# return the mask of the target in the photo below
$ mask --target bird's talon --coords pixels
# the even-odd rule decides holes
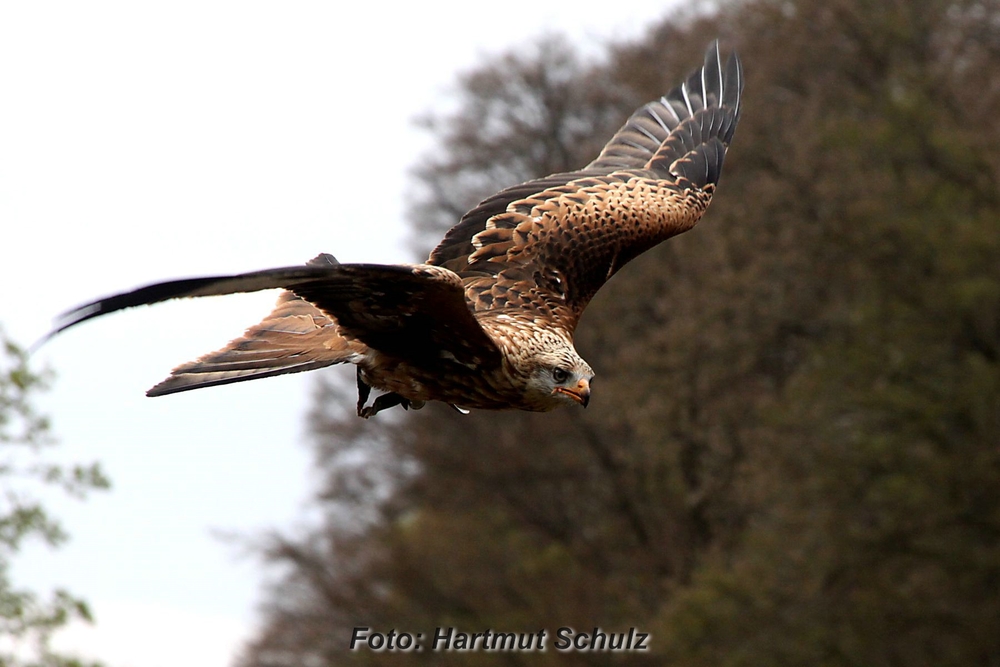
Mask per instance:
[[[365,405],[371,393],[371,386],[363,379],[361,366],[358,366],[356,372],[356,379],[358,391],[358,398],[357,407],[358,415],[367,418],[367,416],[362,414],[365,409]]]

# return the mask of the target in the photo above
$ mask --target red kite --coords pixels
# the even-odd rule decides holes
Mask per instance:
[[[130,307],[176,298],[220,295],[276,288],[285,289],[271,315],[222,349],[175,368],[170,377],[148,391],[153,396],[347,363],[356,364],[359,391],[358,414],[366,418],[395,405],[416,408],[431,400],[442,401],[464,412],[467,408],[547,411],[562,405],[588,405],[594,372],[573,347],[573,332],[587,303],[607,280],[632,259],[670,237],[691,229],[703,215],[716,189],[725,156],[739,118],[743,78],[740,61],[734,53],[723,66],[717,43],[710,45],[703,66],[665,96],[638,109],[591,163],[579,171],[555,174],[505,189],[473,208],[445,236],[423,265],[341,264],[325,253],[304,265],[228,276],[197,278],[154,284],[81,306],[63,315],[53,334],[94,317]],[[372,387],[384,392],[366,406]]]

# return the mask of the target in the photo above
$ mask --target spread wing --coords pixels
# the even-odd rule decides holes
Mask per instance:
[[[463,217],[431,254],[428,263],[445,267],[462,277],[469,300],[482,318],[488,312],[526,315],[572,332],[585,306],[601,286],[626,263],[663,240],[692,228],[707,208],[719,179],[724,158],[738,121],[743,80],[741,64],[734,53],[723,66],[717,42],[709,46],[703,67],[665,96],[638,109],[608,143],[596,159],[580,171],[557,174],[509,188],[488,199]]]
[[[345,342],[356,341],[379,352],[415,363],[479,365],[490,366],[500,363],[500,351],[480,326],[468,304],[460,277],[438,266],[338,264],[331,257],[322,255],[305,266],[280,268],[235,275],[185,279],[155,284],[88,303],[64,314],[50,336],[87,320],[119,310],[177,298],[209,296],[282,288],[293,294],[269,318],[220,351],[195,362],[219,366],[212,371],[262,371],[271,375],[309,368],[266,369],[253,367],[259,362],[267,362],[269,355],[282,354],[278,340],[290,343],[295,336],[320,336],[322,345],[331,338],[321,332],[327,318],[336,324],[336,332]],[[316,350],[298,360],[311,368],[349,360],[333,350]],[[154,395],[192,387],[154,387]],[[286,337],[276,336],[275,327],[291,328]],[[211,384],[218,384],[250,378],[232,376]]]

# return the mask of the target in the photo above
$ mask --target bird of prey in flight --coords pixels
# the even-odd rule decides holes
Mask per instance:
[[[573,347],[573,333],[585,306],[605,282],[633,258],[670,237],[691,229],[703,215],[716,189],[725,156],[739,118],[744,79],[739,58],[733,53],[723,65],[717,42],[708,47],[703,66],[665,96],[638,109],[591,163],[577,171],[555,174],[504,189],[468,212],[444,237],[423,265],[342,264],[324,253],[304,265],[225,276],[193,278],[154,284],[85,304],[64,314],[50,335],[109,312],[175,298],[220,295],[277,288],[284,289],[273,312],[222,349],[175,368],[170,376],[146,393],[153,396],[347,363],[357,365],[358,415],[368,418],[389,407],[420,408],[427,401],[442,401],[465,413],[469,408],[547,411],[562,405],[588,405],[594,372]],[[369,405],[372,387],[383,392]]]

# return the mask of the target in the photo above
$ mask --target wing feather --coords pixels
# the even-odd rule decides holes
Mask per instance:
[[[304,266],[280,268],[235,275],[184,279],[154,284],[85,304],[64,314],[50,336],[89,319],[132,307],[178,298],[221,295],[280,288],[291,293],[268,318],[223,349],[175,369],[175,376],[152,390],[152,395],[324,366],[349,360],[369,348],[402,360],[428,364],[456,362],[467,366],[500,364],[500,352],[491,337],[482,329],[468,304],[461,279],[456,274],[439,266],[339,264],[329,256],[323,255]],[[200,382],[191,375],[204,372]],[[335,334],[325,320],[335,324]],[[313,344],[327,347],[312,350]]]
[[[431,265],[392,265],[346,264],[323,279],[290,286],[291,291],[335,317],[342,334],[349,339],[356,339],[383,353],[418,364],[433,365],[447,359],[466,366],[493,367],[501,362],[500,350],[480,325],[467,302],[461,278],[450,270]]]
[[[285,288],[298,282],[320,279],[330,271],[340,266],[331,255],[322,254],[305,265],[259,271],[228,276],[201,277],[175,280],[152,284],[129,291],[105,297],[77,307],[59,316],[53,329],[43,340],[90,319],[125,309],[180,298],[224,295],[259,291],[269,289]]]
[[[468,298],[477,312],[518,314],[572,331],[587,303],[601,286],[627,262],[662,241],[693,227],[707,208],[720,177],[724,158],[738,121],[743,83],[741,63],[734,53],[723,66],[717,41],[707,49],[703,66],[667,94],[637,110],[607,144],[596,159],[580,171],[557,174],[508,188],[483,201],[450,230],[430,255],[428,264],[446,267],[463,278]]]

